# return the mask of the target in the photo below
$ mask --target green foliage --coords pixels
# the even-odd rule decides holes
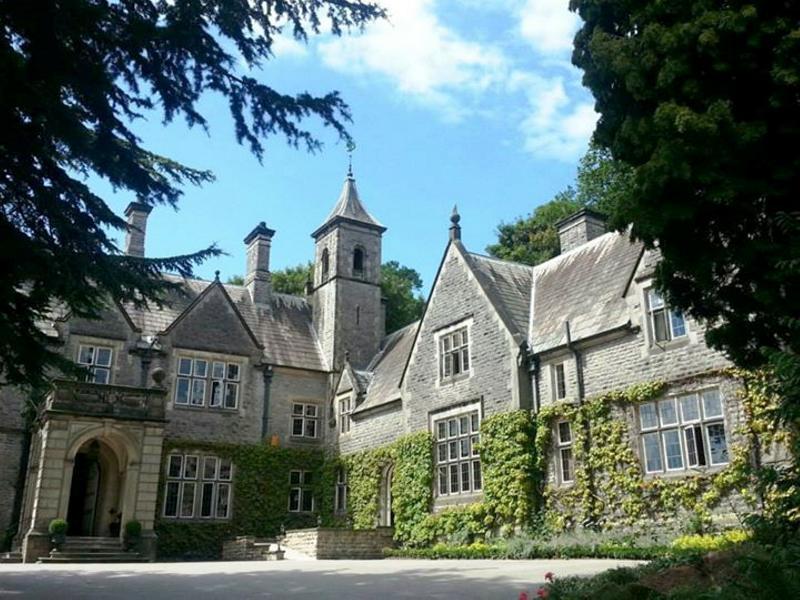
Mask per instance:
[[[432,502],[432,475],[433,471],[432,438],[428,433],[422,432],[405,436],[388,446],[328,460],[329,464],[343,465],[347,472],[348,482],[348,518],[356,529],[374,528],[377,522],[381,482],[386,469],[393,467],[392,484],[393,509],[395,516],[395,537],[398,541],[414,544],[422,542],[419,538],[419,526],[429,513]],[[332,518],[329,512],[322,516],[326,519]]]
[[[670,304],[699,319],[707,326],[706,338],[710,345],[725,352],[741,368],[774,367],[785,420],[796,433],[800,427],[800,327],[796,300],[800,295],[800,213],[797,208],[797,191],[800,187],[800,153],[785,150],[800,146],[800,112],[796,109],[800,88],[799,37],[800,5],[796,2],[707,2],[702,0],[621,2],[599,0],[571,0],[571,6],[585,22],[576,36],[573,62],[584,71],[584,83],[592,90],[600,116],[594,140],[634,169],[634,183],[615,212],[614,225],[621,230],[631,227],[632,236],[661,251],[657,280]]]
[[[597,598],[644,599],[696,599],[743,600],[799,597],[800,593],[800,547],[796,542],[783,546],[763,546],[750,543],[734,546],[704,557],[693,553],[668,556],[638,567],[613,569],[591,577],[561,577],[556,571],[553,583],[546,583],[541,594],[552,600],[589,600]]]
[[[243,286],[245,282],[244,281],[244,277],[240,275],[233,275],[228,278],[226,282],[227,284],[232,285]]]
[[[146,206],[163,205],[176,206],[185,184],[199,185],[214,179],[209,171],[194,169],[145,149],[130,124],[138,118],[155,117],[167,122],[183,117],[189,126],[209,127],[201,111],[201,98],[206,91],[221,95],[229,107],[237,138],[261,160],[266,138],[281,133],[290,145],[315,151],[322,145],[303,124],[311,116],[349,141],[344,125],[350,120],[350,111],[336,91],[318,97],[305,92],[294,95],[283,94],[253,77],[273,55],[272,44],[284,31],[303,41],[321,31],[323,22],[335,36],[385,16],[386,12],[374,3],[294,0],[267,7],[263,3],[186,0],[179,2],[95,2],[76,0],[67,3],[44,0],[33,9],[25,2],[4,2],[1,9],[4,34],[0,40],[4,92],[0,101],[0,181],[0,259],[4,281],[0,294],[0,380],[31,385],[46,380],[54,369],[70,370],[72,365],[54,349],[38,324],[57,305],[80,317],[96,317],[113,302],[157,303],[178,285],[159,276],[164,270],[191,277],[194,265],[220,252],[214,245],[194,254],[157,259],[123,256],[110,234],[127,230],[127,224],[85,183],[91,174]]]
[[[300,264],[293,267],[288,267],[272,272],[271,276],[273,291],[280,293],[301,296],[305,295],[307,282],[313,281],[313,264],[309,262],[305,264]]]
[[[355,528],[375,527],[382,477],[385,470],[393,464],[392,507],[395,518],[395,539],[409,547],[427,546],[438,540],[448,540],[464,544],[486,536],[487,532],[497,529],[508,532],[528,524],[534,507],[534,466],[531,456],[534,432],[533,422],[527,410],[495,415],[482,422],[479,450],[482,462],[484,501],[447,509],[432,514],[433,494],[433,439],[425,432],[408,435],[385,447],[344,456],[336,459],[347,468],[349,490],[348,503],[349,516]]]
[[[534,510],[534,458],[531,450],[534,446],[535,428],[530,412],[521,410],[497,415],[485,419],[481,425],[481,439],[479,445],[483,478],[483,491],[488,517],[486,525],[516,527],[529,523]]]
[[[131,520],[125,524],[124,533],[125,537],[129,539],[135,539],[140,537],[142,532],[142,526],[140,522],[135,520]]]
[[[241,445],[171,440],[164,445],[165,456],[171,452],[204,452],[232,460],[234,465],[232,518],[227,521],[200,522],[194,521],[189,522],[158,517],[155,526],[159,539],[159,556],[163,558],[208,559],[219,558],[223,540],[239,535],[253,535],[259,537],[275,536],[283,526],[288,529],[314,526],[317,522],[316,515],[305,513],[288,513],[289,473],[292,469],[311,470],[315,475],[315,494],[318,499],[324,497],[323,468],[324,456],[320,451],[291,449],[262,445]],[[159,506],[163,505],[164,480],[160,486]]]
[[[386,300],[386,332],[391,333],[419,319],[424,308],[425,301],[420,292],[423,284],[422,280],[418,272],[412,268],[400,265],[397,261],[388,261],[381,266],[381,291]],[[309,263],[274,271],[272,275],[273,290],[277,292],[301,296],[305,295],[306,283],[313,280],[313,264]],[[230,282],[241,277],[231,277]]]
[[[643,478],[638,456],[631,446],[625,407],[657,398],[664,391],[664,384],[658,381],[608,393],[580,404],[555,404],[543,408],[537,416],[536,453],[540,478],[544,481],[551,456],[552,430],[557,419],[566,419],[572,424],[575,483],[569,487],[541,486],[546,509],[544,519],[547,529],[557,532],[568,530],[580,525],[604,528],[658,521],[677,514],[686,514],[699,530],[710,522],[712,509],[731,493],[736,493],[753,507],[760,503],[768,511],[778,505],[779,494],[763,489],[759,498],[752,492],[757,470],[749,459],[755,443],[768,444],[782,439],[786,432],[776,428],[769,415],[776,400],[765,391],[763,374],[731,370],[725,374],[739,379],[744,388],[740,395],[744,408],[746,425],[738,433],[743,442],[731,445],[729,465],[709,476],[699,475],[682,477],[678,479],[659,477]]]
[[[702,552],[718,551],[748,541],[751,537],[750,533],[740,529],[734,529],[718,534],[695,534],[682,536],[672,541],[671,548],[678,550],[688,550]]]
[[[625,164],[613,160],[609,152],[593,144],[581,160],[578,168],[575,187],[570,187],[560,192],[551,200],[537,207],[530,216],[518,219],[511,223],[501,223],[498,227],[498,243],[487,247],[487,252],[493,256],[503,259],[535,266],[559,254],[559,240],[555,223],[587,206],[604,215],[611,215],[627,193],[632,183],[631,169]]]
[[[386,332],[390,333],[396,331],[420,318],[426,302],[420,293],[423,283],[418,271],[401,265],[396,261],[389,261],[381,266],[381,288],[382,294],[386,299]]]
[[[68,528],[68,524],[66,520],[59,518],[50,521],[48,528],[48,532],[52,535],[66,535]]]

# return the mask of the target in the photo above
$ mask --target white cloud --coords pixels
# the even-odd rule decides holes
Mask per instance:
[[[377,76],[390,83],[403,96],[435,109],[447,120],[457,120],[467,115],[476,118],[502,120],[518,130],[524,149],[538,157],[572,162],[584,151],[597,117],[577,86],[578,72],[567,62],[578,18],[567,10],[567,0],[501,0],[506,7],[504,14],[512,16],[518,36],[471,39],[447,22],[455,3],[432,0],[381,0],[391,16],[388,21],[371,24],[363,34],[326,38],[316,45],[324,65],[339,72],[363,78]],[[461,5],[475,8],[474,0],[460,0]]]
[[[537,51],[546,54],[563,52],[571,50],[574,34],[579,25],[579,17],[568,10],[568,0],[527,0],[519,11],[519,31],[523,38]]]
[[[451,118],[467,111],[463,98],[456,98],[455,93],[479,94],[501,81],[506,68],[506,60],[502,53],[491,46],[466,40],[442,23],[433,11],[434,0],[384,0],[381,4],[387,8],[390,15],[389,20],[373,24],[363,34],[331,39],[319,45],[320,53],[325,64],[339,71],[359,75],[378,73],[394,83],[400,91],[421,101],[442,108]]]
[[[308,50],[306,44],[293,38],[291,35],[284,33],[277,36],[273,39],[272,50],[276,58],[285,57],[294,57],[299,58],[307,56]]]

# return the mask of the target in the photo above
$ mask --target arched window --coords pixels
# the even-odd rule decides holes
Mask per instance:
[[[329,257],[328,248],[324,248],[322,253],[321,260],[321,281],[327,281],[329,274]]]
[[[353,253],[353,277],[363,277],[364,273],[364,253],[363,249],[356,247]]]

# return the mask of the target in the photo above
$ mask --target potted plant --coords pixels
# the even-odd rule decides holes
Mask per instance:
[[[52,520],[49,524],[48,530],[51,542],[56,550],[59,550],[66,540],[66,535],[68,528],[68,524],[66,520],[59,518]]]
[[[124,538],[124,545],[126,550],[135,550],[138,546],[141,536],[142,530],[142,526],[140,522],[136,520],[132,520],[125,523]]]

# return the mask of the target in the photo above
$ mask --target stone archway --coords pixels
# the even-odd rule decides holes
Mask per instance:
[[[101,438],[94,438],[83,443],[78,449],[73,458],[73,466],[68,495],[67,521],[69,526],[68,535],[99,536],[119,535],[119,530],[112,531],[112,523],[118,524],[121,519],[121,503],[124,496],[123,490],[126,466],[123,457],[118,456],[117,451]]]

